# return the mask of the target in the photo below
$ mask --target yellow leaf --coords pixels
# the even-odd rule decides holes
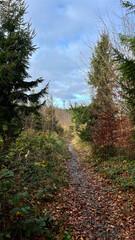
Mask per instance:
[[[18,211],[16,212],[16,216],[18,216],[22,214],[20,213],[22,212]]]
[[[10,217],[11,222],[12,221],[14,220],[14,216],[12,214]]]

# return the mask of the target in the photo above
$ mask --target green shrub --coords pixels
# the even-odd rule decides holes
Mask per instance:
[[[47,239],[55,239],[55,236],[57,228],[55,223],[51,217],[42,210],[42,203],[53,201],[56,191],[58,191],[65,181],[66,184],[65,175],[63,174],[64,166],[62,152],[63,154],[63,144],[56,133],[51,135],[47,132],[36,132],[32,130],[28,130],[20,134],[20,135],[12,145],[8,154],[2,158],[2,167],[0,173],[0,235],[0,239],[30,239],[36,236],[38,240],[41,233],[44,233]]]
[[[92,153],[95,157],[95,155],[98,157],[102,158],[103,162],[104,160],[108,160],[110,157],[114,157],[115,156],[117,151],[115,147],[112,145],[105,145],[101,146],[97,145],[92,145]]]

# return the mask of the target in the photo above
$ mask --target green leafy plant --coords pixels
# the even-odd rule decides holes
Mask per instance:
[[[1,239],[15,238],[18,239],[31,239],[34,234],[37,238],[43,233],[49,239],[55,239],[56,232],[59,231],[59,227],[56,227],[57,225],[49,215],[42,208],[42,204],[54,201],[55,194],[63,184],[67,184],[66,177],[63,173],[65,164],[62,154],[64,151],[63,144],[58,135],[54,133],[51,135],[42,131],[36,132],[33,130],[29,130],[21,133],[16,142],[12,144],[9,153],[2,158],[2,168],[0,172],[0,229]]]

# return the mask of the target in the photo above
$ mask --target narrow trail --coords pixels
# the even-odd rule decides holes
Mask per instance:
[[[120,219],[121,213],[119,205],[114,196],[109,193],[103,192],[103,184],[100,178],[96,174],[90,173],[87,169],[83,167],[80,161],[79,157],[77,153],[73,151],[71,143],[69,143],[69,152],[71,153],[71,157],[67,167],[67,171],[69,176],[70,181],[69,188],[65,192],[63,198],[66,207],[66,211],[69,217],[69,222],[72,231],[75,237],[73,239],[99,240],[109,240],[122,239],[120,240],[129,239],[135,239],[132,232],[128,228],[127,221],[126,217],[122,222]]]

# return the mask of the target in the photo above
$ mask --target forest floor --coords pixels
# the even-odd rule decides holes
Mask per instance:
[[[122,198],[121,192],[114,194],[105,191],[105,187],[104,180],[98,174],[87,168],[83,163],[80,156],[72,149],[72,145],[73,144],[69,143],[69,151],[71,155],[67,165],[67,171],[69,178],[69,185],[65,187],[61,194],[60,199],[57,203],[54,209],[53,216],[59,216],[62,220],[62,225],[69,229],[72,237],[68,239],[104,240],[114,240],[118,239],[125,240],[123,239],[135,240],[135,211],[131,208],[129,213],[127,208],[125,208],[126,204],[126,199]]]

